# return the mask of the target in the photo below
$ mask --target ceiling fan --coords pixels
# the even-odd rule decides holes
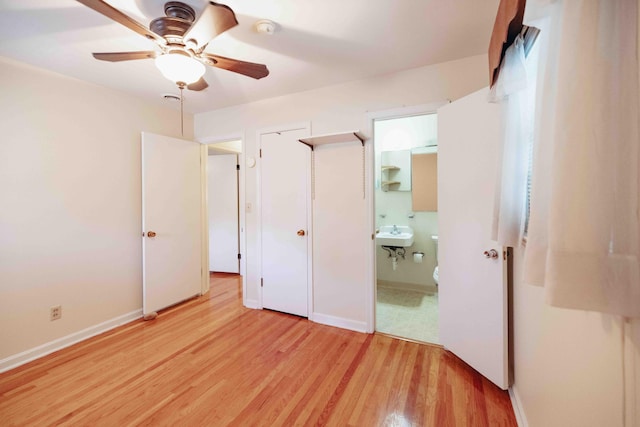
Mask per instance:
[[[232,9],[225,5],[210,1],[196,21],[196,12],[187,4],[177,1],[170,1],[165,4],[164,9],[166,16],[157,18],[151,21],[148,28],[102,0],[76,0],[80,3],[94,10],[157,43],[161,51],[109,52],[92,54],[96,59],[113,62],[144,59],[155,59],[156,65],[164,76],[178,85],[180,89],[186,88],[197,92],[207,88],[208,84],[202,77],[205,71],[205,65],[216,67],[258,79],[265,77],[270,73],[265,65],[238,60],[204,52],[209,42],[218,35],[239,24]]]

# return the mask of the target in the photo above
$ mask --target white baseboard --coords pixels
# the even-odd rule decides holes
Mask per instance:
[[[622,324],[624,338],[622,346],[623,354],[623,371],[624,375],[623,382],[624,386],[625,412],[625,420],[623,425],[628,426],[640,426],[640,353],[634,337],[640,338],[640,321],[637,320],[625,319]]]
[[[516,389],[512,386],[513,387],[509,387],[508,391],[515,416],[517,423],[518,427],[528,427],[528,423],[526,419],[522,404]]]
[[[258,300],[248,299],[246,299],[243,303],[244,306],[248,308],[255,309],[260,309],[262,308]]]
[[[312,320],[317,323],[341,328],[365,333],[367,332],[367,323],[350,319],[333,316],[314,312],[312,316]]]
[[[0,373],[7,371],[67,347],[125,324],[142,317],[142,308],[106,321],[101,323],[33,348],[0,360]]]

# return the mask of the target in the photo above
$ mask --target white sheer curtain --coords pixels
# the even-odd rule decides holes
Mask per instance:
[[[541,71],[538,83],[530,218],[525,256],[524,283],[544,286],[548,303],[555,306],[612,313],[630,317],[640,317],[639,212],[639,112],[637,36],[637,0],[559,0],[545,1],[548,29],[541,31]],[[525,24],[539,26],[540,22],[529,22],[525,16]]]
[[[536,59],[533,54],[526,58],[523,38],[519,35],[506,51],[500,69],[497,80],[490,93],[490,101],[502,104],[502,129],[503,133],[501,155],[498,165],[498,175],[496,181],[492,238],[504,246],[518,246],[522,240],[526,215],[527,177],[532,131],[535,90],[535,71]]]

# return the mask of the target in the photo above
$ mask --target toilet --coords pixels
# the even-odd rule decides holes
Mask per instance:
[[[432,235],[431,237],[433,241],[434,240],[436,248],[435,250],[436,258],[436,265],[433,274],[433,278],[436,285],[438,285],[439,281],[439,274],[437,262],[438,258],[438,236],[436,235]]]

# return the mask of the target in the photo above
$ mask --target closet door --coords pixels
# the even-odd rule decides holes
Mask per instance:
[[[262,295],[262,307],[306,317],[308,317],[308,286],[309,256],[308,245],[309,234],[308,213],[310,202],[309,186],[310,174],[310,149],[297,140],[308,135],[307,128],[262,134],[260,139],[261,159],[260,181],[261,185]]]

